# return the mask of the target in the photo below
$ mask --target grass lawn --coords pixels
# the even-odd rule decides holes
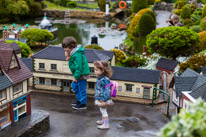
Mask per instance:
[[[77,6],[90,8],[95,9],[99,8],[97,2],[88,4],[84,3],[78,3]]]
[[[48,5],[46,6],[48,7],[44,9],[47,10],[66,10],[71,9],[71,8],[60,6],[58,6],[54,3],[52,3],[48,1],[44,1],[44,4]],[[75,10],[84,10],[86,9],[75,8]]]

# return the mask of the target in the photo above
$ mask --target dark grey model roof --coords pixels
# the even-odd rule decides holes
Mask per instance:
[[[156,66],[157,67],[163,68],[168,70],[172,70],[170,71],[175,70],[173,69],[177,66],[178,62],[176,61],[164,58],[160,58],[157,63]]]
[[[181,77],[179,76],[174,78],[175,82],[176,95],[177,97],[181,97],[182,93],[182,91],[191,91],[192,86],[193,86],[196,81],[197,77]]]
[[[21,53],[21,47],[15,42],[11,42],[13,43],[8,44],[11,48],[12,46],[12,50],[13,48],[16,54]]]
[[[199,73],[198,73],[193,70],[189,68],[188,68],[179,76],[184,77],[188,77],[199,76]]]
[[[111,78],[113,80],[131,81],[135,82],[148,83],[155,84],[159,84],[160,76],[160,71],[158,70],[154,70],[140,69],[124,67],[118,67],[112,66],[113,74]]]
[[[10,80],[5,74],[1,74],[1,71],[0,73],[0,90],[2,90],[11,86],[12,86],[12,82]]]
[[[29,68],[30,71],[33,71],[32,58],[21,58],[21,59],[25,65]]]
[[[59,60],[65,60],[66,58],[64,53],[64,49],[61,47],[49,46],[44,49],[40,51],[31,57],[34,58],[48,59]],[[85,49],[85,55],[89,63],[91,63],[97,60],[111,60],[114,54],[114,52],[112,51],[97,50],[93,49]]]
[[[193,92],[189,93],[194,99],[198,99],[200,97],[206,101],[206,83],[204,83],[204,84],[195,90]]]

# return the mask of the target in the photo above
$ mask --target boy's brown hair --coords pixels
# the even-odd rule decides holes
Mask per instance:
[[[77,47],[77,42],[74,37],[68,37],[64,38],[62,42],[62,46],[63,48],[67,48],[71,49]]]

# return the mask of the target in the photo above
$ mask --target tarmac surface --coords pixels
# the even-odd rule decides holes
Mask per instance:
[[[157,14],[156,19],[157,23],[156,28],[168,27],[168,24],[166,22],[167,19],[169,19],[169,17],[172,13],[170,11],[160,10],[155,10],[156,14]]]
[[[110,121],[110,130],[101,130],[97,129],[96,120],[100,119],[101,115],[98,108],[93,105],[94,100],[90,98],[87,102],[87,110],[83,110],[79,111],[72,109],[71,104],[75,100],[74,96],[62,95],[58,95],[43,93],[36,93],[32,92],[32,109],[38,109],[46,111],[50,114],[50,129],[46,132],[41,134],[41,137],[156,137],[156,135],[159,131],[159,129],[165,125],[169,120],[160,110],[154,107],[153,109],[150,105],[146,105],[127,103],[115,102],[115,105],[108,108],[109,117]]]

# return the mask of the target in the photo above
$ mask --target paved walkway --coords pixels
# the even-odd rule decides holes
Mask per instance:
[[[171,12],[163,10],[155,10],[156,14],[157,14],[156,18],[157,22],[157,24],[156,28],[167,27],[168,25],[166,22],[166,21],[169,17],[171,13]]]
[[[42,134],[42,137],[135,137],[133,136],[140,137],[155,137],[161,127],[163,127],[169,120],[157,109],[147,105],[136,104],[115,102],[114,106],[108,108],[110,119],[110,129],[105,131],[97,129],[95,122],[98,118],[99,120],[101,116],[98,108],[93,105],[93,99],[88,99],[87,110],[81,111],[76,111],[71,108],[71,102],[75,100],[74,97],[65,95],[55,95],[44,93],[32,93],[32,109],[39,109],[44,110],[50,113],[50,128],[47,132]]]

